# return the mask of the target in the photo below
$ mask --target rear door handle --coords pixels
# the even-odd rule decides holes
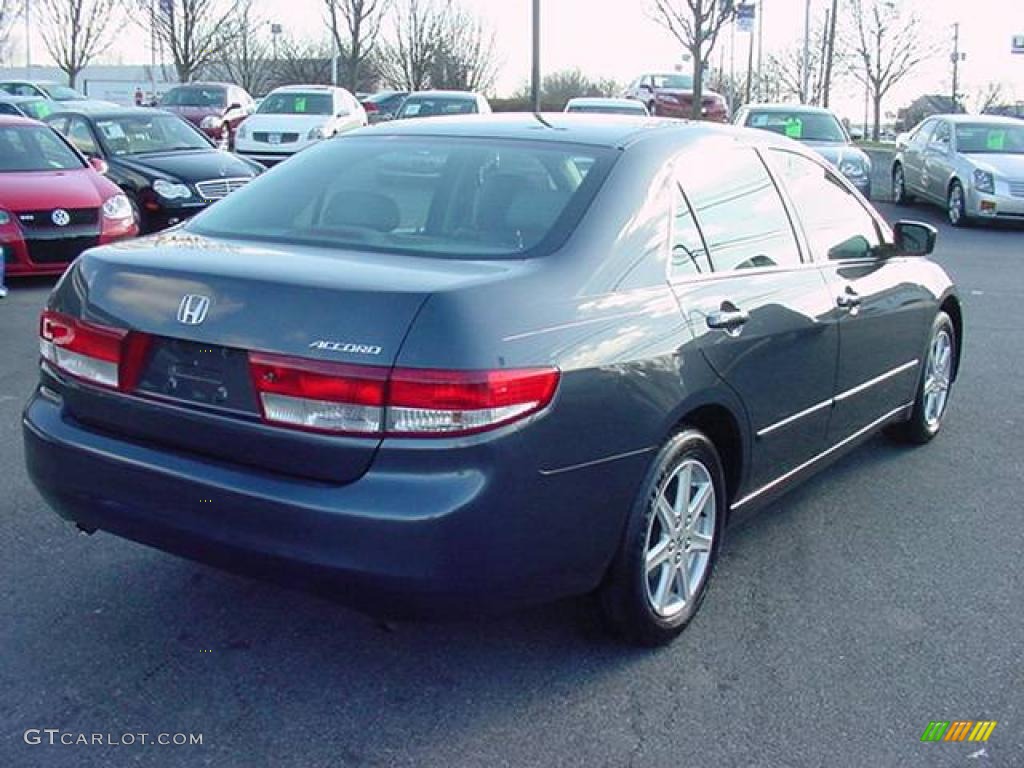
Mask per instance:
[[[844,293],[839,295],[836,299],[837,306],[844,309],[852,309],[860,306],[862,302],[862,298],[856,291],[849,287],[847,287]]]
[[[746,323],[749,319],[749,314],[745,311],[733,308],[734,309],[724,309],[713,312],[707,315],[706,320],[707,326],[711,329],[734,331]]]

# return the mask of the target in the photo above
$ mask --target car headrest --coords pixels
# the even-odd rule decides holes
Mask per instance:
[[[400,225],[401,217],[397,203],[391,198],[385,195],[371,192],[342,190],[332,198],[322,217],[323,224],[327,226],[355,226],[382,232],[391,232]]]
[[[507,214],[514,201],[528,191],[530,185],[527,179],[519,175],[504,173],[494,173],[484,181],[477,195],[475,223],[479,230],[489,230],[502,231],[508,229]]]

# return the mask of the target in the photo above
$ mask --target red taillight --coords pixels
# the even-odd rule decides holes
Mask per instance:
[[[40,317],[40,352],[42,357],[67,374],[106,387],[124,390],[133,389],[141,372],[149,340],[145,335],[107,327],[47,310]]]
[[[370,113],[378,112],[379,108],[377,104],[373,102],[365,102],[361,105],[363,105],[365,112]]]
[[[560,374],[553,368],[486,371],[451,371],[428,369],[392,369],[344,365],[251,352],[250,367],[265,421],[319,431],[352,434],[369,434],[418,437],[470,434],[512,422],[544,408],[552,400]]]

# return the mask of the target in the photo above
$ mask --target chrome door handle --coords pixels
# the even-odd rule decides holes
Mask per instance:
[[[852,309],[860,306],[862,302],[862,298],[857,292],[850,288],[847,288],[845,292],[836,298],[836,303],[838,307],[845,309]]]
[[[713,312],[707,315],[706,320],[707,326],[711,329],[734,331],[746,323],[749,319],[749,314],[743,310],[735,309],[729,310],[721,310]]]

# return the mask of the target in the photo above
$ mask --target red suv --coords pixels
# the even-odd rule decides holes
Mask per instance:
[[[212,82],[194,82],[173,87],[165,93],[159,103],[160,108],[178,115],[193,123],[214,141],[223,142],[229,149],[234,147],[234,135],[240,123],[254,111],[253,99],[249,93],[242,88],[233,84]]]
[[[0,119],[0,255],[5,261],[7,275],[36,274],[59,274],[85,249],[135,235],[138,231],[135,212],[129,199],[112,183],[48,126],[29,119],[3,115]]]
[[[678,72],[666,74],[646,74],[632,82],[627,89],[625,97],[643,102],[647,107],[651,115],[679,118],[692,118],[693,92],[693,77],[689,74]],[[704,87],[702,92],[701,105],[701,119],[717,122],[729,122],[729,112],[726,99],[721,95]]]

